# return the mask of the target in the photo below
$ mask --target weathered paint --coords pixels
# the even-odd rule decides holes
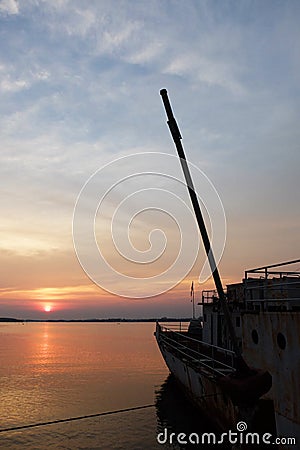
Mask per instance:
[[[275,417],[277,433],[279,437],[296,438],[298,449],[300,444],[300,361],[299,355],[300,343],[300,285],[299,270],[293,271],[286,271],[286,266],[292,266],[300,263],[300,259],[266,267],[262,267],[245,272],[245,278],[242,283],[238,283],[227,286],[228,305],[240,348],[248,365],[258,370],[266,371],[271,374],[273,382],[271,390],[265,394],[261,402],[271,406],[265,417]],[[202,393],[202,400],[196,398],[200,406],[218,421],[229,423],[236,418],[236,410],[229,397],[216,395],[220,387],[216,379],[204,370],[196,368],[183,359],[169,352],[167,347],[161,349],[170,369],[185,388],[193,400]],[[202,295],[203,314],[204,318],[202,336],[204,342],[229,350],[233,350],[220,304],[215,296],[210,296],[207,290],[206,295]],[[200,374],[202,390],[193,381],[193,373]],[[204,392],[212,392],[211,399],[206,400]],[[293,449],[296,447],[285,445],[279,448]],[[217,406],[217,400],[218,396],[221,403]]]
[[[248,364],[256,368],[265,369],[271,373],[273,381],[272,389],[264,396],[273,400],[274,404],[277,432],[279,436],[288,436],[295,437],[300,444],[300,356],[300,316],[299,312],[288,311],[286,312],[272,312],[246,313],[242,316],[243,342],[243,355]],[[283,349],[278,346],[278,334],[280,333],[284,336],[287,346]],[[256,330],[258,337],[258,342],[256,345],[252,338],[252,330]]]
[[[238,408],[234,406],[229,397],[222,393],[221,389],[214,378],[210,374],[196,370],[187,364],[184,360],[180,359],[171,353],[164,345],[158,341],[161,352],[170,371],[181,384],[193,402],[209,417],[213,417],[216,424],[220,430],[228,430],[239,421],[240,414]]]

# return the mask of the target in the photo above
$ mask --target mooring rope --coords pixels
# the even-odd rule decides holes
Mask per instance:
[[[0,433],[15,431],[18,431],[26,429],[57,424],[87,419],[110,415],[127,412],[155,407],[155,404],[147,404],[149,405],[144,405],[128,408],[115,410],[92,414],[67,418],[63,419],[52,420],[52,421],[41,422],[24,425],[0,429]],[[224,395],[218,392],[213,394],[205,394],[198,397],[200,399],[208,397],[215,397],[219,395]]]
[[[30,424],[12,427],[8,428],[0,429],[0,433],[21,430],[25,429],[51,425],[56,424],[87,419],[98,417],[120,413],[127,412],[144,409],[154,407],[156,404],[149,404],[140,406],[117,410],[109,411],[93,414],[81,416],[71,417],[63,419],[59,419],[45,422],[41,422]]]

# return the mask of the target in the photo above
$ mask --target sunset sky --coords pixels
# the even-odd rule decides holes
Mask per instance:
[[[176,157],[170,165],[161,153],[175,154],[159,92],[162,87],[167,89],[183,137],[183,143],[190,162],[203,171],[221,197],[227,223],[226,247],[219,267],[224,284],[241,280],[245,269],[299,258],[300,2],[288,1],[117,0],[0,0],[1,227],[0,317],[53,318],[133,317],[187,316],[191,314],[190,285],[194,279],[197,299],[202,288],[213,287],[211,281],[201,286],[197,281],[205,260],[201,244],[198,255],[191,228],[193,228],[191,206],[179,182],[175,185],[168,174],[173,171],[178,179],[183,179]],[[109,258],[117,273],[103,272],[95,266],[97,281],[126,296],[115,295],[100,287],[84,273],[73,246],[72,217],[77,198],[86,181],[98,170],[97,183],[92,187],[97,203],[115,182],[111,197],[96,211],[95,235],[104,258]],[[81,208],[79,255],[85,255],[95,269],[86,238],[91,223],[88,222],[89,194]],[[185,257],[197,252],[182,278],[177,272],[169,272],[183,239]],[[164,273],[160,295],[154,297],[130,299],[130,292],[146,297],[153,285],[149,278]],[[128,261],[131,249],[126,248],[127,227],[132,223],[129,241],[141,258],[140,264]],[[117,240],[129,253],[122,256],[112,249]],[[110,232],[110,220],[118,213],[113,241]],[[161,175],[138,176],[148,170]],[[219,236],[218,223],[210,224]],[[126,288],[121,275],[127,275]],[[164,206],[174,208],[167,214]],[[135,216],[143,208],[151,209]],[[133,175],[128,184],[124,177]],[[183,201],[175,200],[181,192]],[[156,230],[164,229],[165,236]]]

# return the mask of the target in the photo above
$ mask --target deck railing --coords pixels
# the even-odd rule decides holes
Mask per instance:
[[[180,333],[185,332],[187,332],[189,327],[190,322],[185,321],[175,322],[164,322],[160,321],[160,327],[166,330],[168,330]]]
[[[245,279],[247,280],[248,279],[250,274],[255,274],[260,276],[260,279],[266,279],[271,275],[275,275],[280,277],[281,278],[285,276],[290,276],[295,275],[299,277],[300,275],[299,269],[300,259],[296,259],[298,260],[294,260],[271,265],[267,266],[259,267],[254,269],[250,269],[246,271],[245,272]],[[296,270],[286,270],[281,268],[285,267],[287,266],[294,266]],[[281,269],[279,270],[278,271],[279,266]]]
[[[235,371],[235,354],[233,351],[207,343],[191,337],[184,333],[177,332],[172,329],[158,323],[157,322],[156,334],[157,332],[157,337],[167,345],[171,352],[195,366],[195,364],[198,368],[203,367],[209,371],[222,376],[226,375]]]

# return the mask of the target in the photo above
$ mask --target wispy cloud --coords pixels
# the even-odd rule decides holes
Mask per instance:
[[[189,158],[206,171],[222,195],[228,217],[228,229],[237,231],[229,235],[224,260],[230,266],[231,255],[236,255],[234,234],[238,236],[240,260],[248,260],[247,227],[257,230],[257,224],[262,223],[260,232],[267,242],[255,250],[259,263],[269,247],[269,254],[276,255],[283,251],[278,239],[279,228],[273,230],[271,224],[279,223],[281,232],[285,231],[286,247],[291,255],[296,233],[293,224],[299,220],[295,207],[297,203],[299,155],[299,27],[300,7],[297,2],[207,2],[116,1],[108,2],[70,0],[1,0],[0,5],[0,21],[2,37],[0,44],[0,107],[2,211],[2,247],[11,270],[14,262],[19,273],[7,275],[9,281],[20,279],[22,271],[20,264],[28,264],[29,255],[45,253],[45,266],[32,265],[44,283],[49,273],[54,281],[54,266],[61,267],[60,259],[68,266],[73,252],[70,233],[73,208],[78,192],[85,181],[95,170],[116,157],[138,151],[158,151],[173,152],[159,95],[159,88],[167,87],[183,134]]]
[[[0,5],[0,14],[9,15],[14,15],[19,13],[19,6],[17,1],[15,0],[1,0]]]

